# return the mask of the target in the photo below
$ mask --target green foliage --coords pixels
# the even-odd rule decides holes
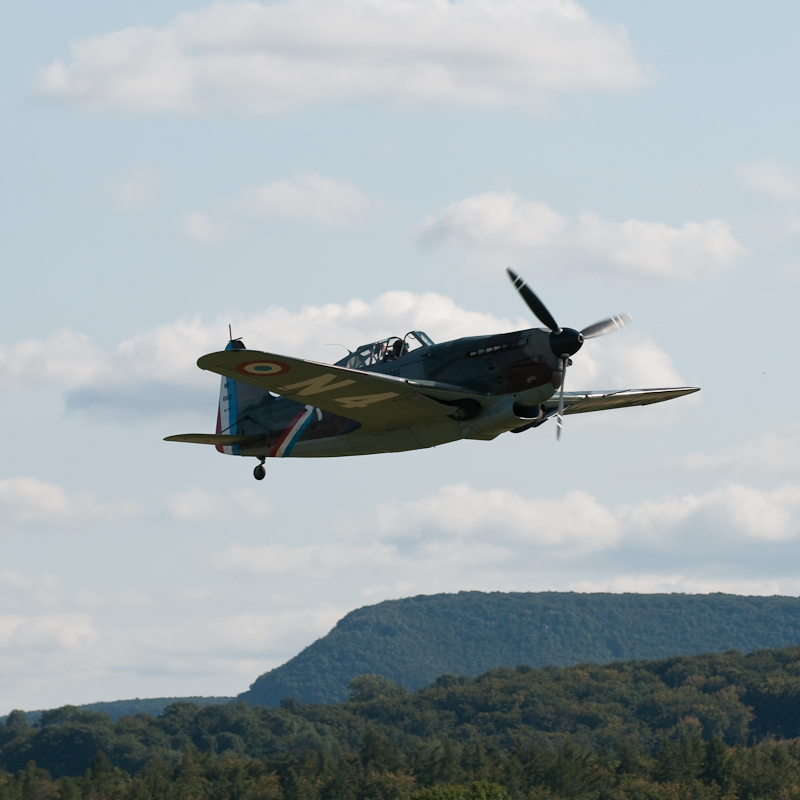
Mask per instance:
[[[98,712],[108,715],[114,722],[124,716],[144,713],[155,716],[159,715],[167,706],[177,702],[189,702],[199,705],[207,705],[224,704],[235,702],[236,698],[230,697],[195,697],[173,698],[163,698],[135,699],[106,702],[97,702],[78,706],[81,710]],[[25,715],[29,724],[36,724],[45,712],[39,710],[26,712],[11,712]],[[6,723],[8,718],[0,717],[0,723]]]
[[[410,796],[410,800],[509,800],[509,796],[503,786],[482,781],[466,786],[462,786],[451,784],[440,784],[414,793]]]
[[[680,657],[661,661],[579,665],[566,668],[499,668],[471,680],[448,675],[413,693],[378,675],[365,675],[351,683],[352,698],[339,705],[305,705],[293,699],[277,709],[236,704],[203,706],[185,701],[171,704],[157,717],[140,713],[114,721],[106,715],[70,706],[45,712],[36,726],[30,726],[23,712],[12,712],[0,729],[0,800],[568,800],[782,800],[800,796],[800,722],[784,709],[796,707],[800,693],[800,646],[784,650]]]
[[[393,681],[380,675],[372,674],[365,674],[350,680],[349,685],[350,695],[348,699],[352,702],[368,702],[380,698],[392,698],[401,697],[407,694],[407,690]]]
[[[136,699],[105,702],[98,702],[80,706],[83,710],[99,712],[106,714],[116,721],[124,716],[142,713],[157,716],[168,706],[178,702],[187,702],[199,705],[210,705],[227,704],[235,701],[234,697],[191,697],[179,698],[164,698]]]
[[[439,676],[476,676],[496,667],[524,664],[534,667],[577,665],[584,662],[605,663],[634,659],[654,659],[734,649],[744,653],[763,648],[778,648],[800,643],[800,599],[788,597],[744,597],[731,595],[527,593],[500,593],[462,592],[389,601],[350,612],[329,633],[283,665],[259,677],[240,698],[252,704],[276,706],[288,696],[306,703],[337,703],[347,700],[350,680],[366,673],[380,675],[412,690],[429,684]],[[781,709],[789,731],[800,710],[786,706],[780,685],[767,690],[758,702],[774,704],[776,715]]]

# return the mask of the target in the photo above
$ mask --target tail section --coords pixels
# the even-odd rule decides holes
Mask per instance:
[[[231,378],[221,377],[221,385],[216,430],[216,434],[223,434],[236,435],[240,434],[238,416],[238,397],[237,382]],[[239,445],[223,445],[217,444],[216,449],[221,453],[232,455],[239,455]],[[246,349],[243,343],[239,340],[230,340],[225,350],[239,350]]]
[[[272,424],[272,407],[276,400],[269,392],[230,378],[222,377],[217,419],[216,434],[221,435],[245,437],[255,437],[262,438],[269,435]],[[219,452],[230,455],[240,455],[240,441],[215,445]],[[245,350],[246,348],[240,340],[230,340],[225,350]]]

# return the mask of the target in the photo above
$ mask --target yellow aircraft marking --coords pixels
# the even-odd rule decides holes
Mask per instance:
[[[362,408],[370,405],[379,402],[398,396],[398,394],[393,392],[386,393],[358,396],[343,397],[334,399],[344,407],[349,409],[354,408]]]
[[[353,379],[347,379],[334,383],[330,383],[337,377],[333,374],[328,373],[303,381],[293,384],[281,387],[281,392],[291,393],[289,391],[308,387],[297,393],[301,397],[309,396],[337,389],[355,383]]]

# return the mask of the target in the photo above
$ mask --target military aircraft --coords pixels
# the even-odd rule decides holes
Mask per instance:
[[[580,330],[560,327],[542,302],[519,276],[509,269],[510,280],[535,316],[545,327],[508,333],[464,338],[437,344],[420,330],[361,346],[333,365],[247,349],[240,339],[231,338],[225,350],[200,357],[198,367],[222,375],[216,434],[178,434],[165,440],[213,445],[220,453],[258,458],[253,477],[264,479],[266,458],[347,456],[406,451],[436,446],[462,439],[492,440],[504,432],[518,433],[538,427],[555,415],[559,436],[565,415],[662,402],[700,390],[694,387],[565,392],[565,372],[585,340],[611,333],[625,326],[631,319],[627,314],[614,316]]]

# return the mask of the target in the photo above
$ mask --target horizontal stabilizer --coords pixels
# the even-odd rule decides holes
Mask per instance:
[[[165,438],[163,441],[204,444],[218,446],[247,445],[263,440],[266,437],[259,435],[247,435],[213,434],[196,433],[190,434],[173,435]]]
[[[646,405],[662,402],[699,391],[699,387],[679,387],[659,389],[633,389],[614,391],[564,392],[564,414],[582,413],[617,408]],[[553,409],[558,407],[558,397],[554,396],[543,405],[547,409]]]

